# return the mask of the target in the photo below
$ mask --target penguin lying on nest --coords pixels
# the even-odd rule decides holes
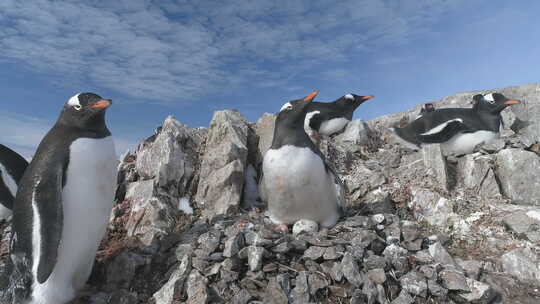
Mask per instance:
[[[20,182],[13,209],[13,232],[11,246],[11,269],[10,286],[4,289],[0,299],[0,303],[61,304],[71,301],[84,286],[91,272],[98,246],[105,232],[112,207],[116,182],[116,166],[117,160],[113,140],[105,122],[105,112],[112,102],[92,93],[82,93],[74,96],[66,103],[57,122],[42,140],[37,151]]]
[[[477,94],[472,98],[475,102],[473,108],[453,108],[439,109],[432,112],[425,113],[419,118],[402,128],[397,127],[392,130],[399,142],[408,147],[416,150],[420,148],[422,144],[440,143],[444,154],[447,155],[461,155],[471,153],[478,144],[486,142],[499,136],[502,120],[500,112],[510,105],[519,104],[517,100],[511,100],[499,93],[490,93],[488,94]]]
[[[304,130],[316,144],[320,139],[321,135],[325,136],[329,136],[343,130],[345,127],[352,119],[354,111],[364,102],[374,97],[375,96],[363,96],[352,94],[347,94],[332,102],[310,102],[307,111],[304,122]]]
[[[17,190],[17,186],[25,171],[28,163],[22,156],[4,145],[0,144],[0,220],[7,219],[12,213],[13,203]]]
[[[330,227],[334,226],[340,215],[341,208],[344,204],[344,187],[339,178],[326,162],[324,156],[311,140],[303,129],[304,119],[310,103],[318,92],[316,91],[304,98],[288,102],[283,105],[277,116],[272,144],[264,156],[260,186],[262,200],[267,201],[270,219],[277,224],[280,230],[287,230],[287,224],[292,224],[301,219],[307,219],[315,221],[322,227]]]

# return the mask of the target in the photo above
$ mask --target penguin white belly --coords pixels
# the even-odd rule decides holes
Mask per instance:
[[[330,173],[326,171],[325,166],[321,158],[308,148],[302,148],[288,145],[277,149],[271,149],[266,152],[263,163],[265,195],[267,199],[270,217],[273,222],[279,224],[291,224],[301,219],[309,219],[318,222],[321,226],[330,227],[334,225],[339,217],[338,208],[338,196],[333,177]]]
[[[457,134],[447,141],[441,144],[441,148],[443,152],[443,154],[448,155],[452,154],[457,155],[469,154],[474,151],[475,146],[483,142],[486,142],[496,138],[500,135],[499,134],[491,131],[482,130],[471,133],[461,133]]]
[[[83,288],[90,274],[99,244],[104,235],[112,207],[116,182],[116,155],[112,136],[101,139],[84,138],[74,141],[70,147],[70,159],[66,173],[67,181],[62,191],[63,217],[63,224],[61,242],[59,247],[56,266],[47,281],[42,284],[34,282],[31,304],[57,303],[61,304],[73,298],[79,290]]]
[[[329,136],[342,130],[346,126],[349,121],[348,119],[344,118],[333,118],[322,123],[319,129],[319,133]]]

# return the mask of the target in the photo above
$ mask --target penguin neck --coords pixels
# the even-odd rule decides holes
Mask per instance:
[[[500,112],[495,113],[486,111],[477,111],[478,115],[480,118],[485,124],[490,131],[497,132],[497,134],[500,130],[501,123],[502,119]]]
[[[75,130],[79,133],[82,132],[82,137],[98,138],[102,138],[110,136],[111,134],[105,123],[105,117],[104,113],[101,113],[84,121],[77,121],[71,117],[67,118],[61,116],[57,123],[57,127]]]
[[[309,137],[304,131],[303,124],[297,123],[289,124],[276,125],[272,142],[271,149],[277,149],[283,146],[287,145],[291,145],[301,147],[308,147],[312,142]]]

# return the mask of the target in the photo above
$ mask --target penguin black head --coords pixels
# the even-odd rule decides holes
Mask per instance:
[[[316,96],[320,92],[316,90],[311,93],[307,96],[301,99],[293,100],[286,103],[281,107],[280,111],[277,116],[276,121],[276,125],[281,124],[289,126],[297,126],[295,125],[303,126],[305,116],[308,108],[307,106]]]
[[[78,127],[82,129],[94,129],[105,128],[105,115],[106,109],[112,105],[112,99],[105,99],[98,95],[93,93],[79,93],[70,98],[64,106],[63,110],[60,116],[59,122],[66,125]]]
[[[499,113],[507,107],[515,104],[519,104],[519,101],[509,99],[502,94],[498,93],[490,93],[486,94],[478,94],[473,96],[473,108],[477,111],[495,113]]]
[[[432,112],[435,111],[435,108],[433,104],[431,103],[427,103],[422,107],[421,112],[422,113]]]
[[[373,98],[375,97],[371,95],[367,96],[363,96],[350,93],[341,97],[337,100],[335,102],[340,105],[343,106],[347,107],[351,107],[355,109],[363,103],[368,100]]]

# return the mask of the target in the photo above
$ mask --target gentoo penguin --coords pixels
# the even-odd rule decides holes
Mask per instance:
[[[445,155],[461,155],[471,153],[476,145],[498,137],[502,120],[500,112],[510,105],[518,104],[518,101],[508,99],[503,95],[499,93],[490,93],[485,95],[477,94],[473,98],[476,102],[472,108],[449,108],[436,110],[432,112],[426,113],[420,118],[413,121],[403,128],[393,128],[393,132],[401,143],[413,149],[418,149],[422,144],[441,143],[441,147]]]
[[[351,121],[356,108],[366,101],[374,97],[375,96],[361,96],[353,94],[347,94],[332,102],[311,102],[308,107],[304,122],[304,130],[316,143],[320,137],[320,135],[329,136],[343,130],[347,123]]]
[[[13,203],[17,190],[17,186],[28,164],[28,162],[20,155],[4,145],[0,144],[0,220],[7,219],[12,213]]]
[[[435,111],[435,108],[433,104],[431,103],[426,103],[421,109],[419,114],[418,115],[416,119],[420,118],[421,117],[426,113]]]
[[[263,161],[263,176],[260,183],[262,199],[267,201],[270,218],[273,222],[281,226],[294,223],[301,219],[309,219],[317,222],[323,227],[332,227],[337,222],[344,200],[344,189],[340,179],[329,166],[326,162],[324,156],[310,139],[303,129],[304,118],[310,103],[319,91],[315,91],[305,98],[288,102],[282,106],[276,118],[273,139],[271,146],[265,154]]]
[[[11,275],[13,303],[48,304],[62,304],[71,301],[85,284],[90,274],[98,246],[105,232],[112,206],[116,181],[116,154],[111,134],[105,123],[105,112],[112,102],[92,93],[80,93],[70,98],[64,106],[57,122],[42,140],[31,162],[21,180],[14,204],[13,215],[13,237],[10,257],[14,266]]]

